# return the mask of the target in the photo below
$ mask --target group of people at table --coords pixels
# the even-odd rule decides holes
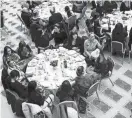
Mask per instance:
[[[64,19],[61,13],[56,13],[54,8],[50,9],[51,15],[48,22],[38,17],[38,11],[35,10],[36,3],[32,4],[28,1],[22,5],[22,11],[21,16],[27,27],[30,31],[32,40],[36,44],[36,48],[40,46],[46,49],[50,49],[57,48],[62,46],[70,50],[75,50],[85,57],[85,59],[87,66],[86,71],[83,66],[79,66],[76,70],[77,77],[72,80],[73,81],[72,86],[68,80],[65,80],[55,93],[51,90],[44,88],[44,91],[42,91],[40,85],[38,85],[37,81],[28,81],[28,77],[33,75],[25,75],[27,65],[35,56],[29,45],[28,45],[23,41],[20,42],[18,47],[15,52],[10,46],[5,46],[4,50],[3,59],[2,81],[4,89],[9,89],[14,91],[28,103],[36,104],[42,107],[44,112],[48,118],[52,118],[52,114],[50,108],[51,104],[54,102],[54,96],[57,96],[61,102],[66,101],[73,101],[79,95],[86,97],[86,93],[93,84],[102,78],[109,75],[111,70],[113,66],[110,58],[106,59],[103,53],[103,49],[108,46],[111,42],[111,37],[108,36],[106,32],[110,32],[110,26],[107,31],[102,29],[100,24],[100,20],[103,14],[103,8],[97,4],[97,7],[94,8],[96,12],[91,12],[91,19],[86,20],[86,24],[88,29],[90,33],[89,33],[88,37],[80,37],[78,34],[79,29],[78,22],[81,20],[78,20],[76,25],[69,30],[70,40],[68,40],[68,37],[62,22]],[[132,39],[132,27],[129,34],[129,43],[126,43],[125,39],[128,34],[121,23],[117,23],[112,33],[112,40],[122,42],[124,46],[124,48],[131,49]],[[74,13],[66,5],[65,10],[67,14],[67,17],[71,17]],[[83,101],[83,105],[79,108],[80,113],[85,113],[86,109],[86,103]],[[100,42],[96,39],[95,34],[100,37],[104,36]],[[55,42],[55,45],[49,45],[50,40],[52,40],[53,38]],[[36,30],[36,34],[32,34],[32,30],[35,26]],[[41,36],[36,39],[37,33]],[[64,20],[64,24],[67,26],[67,24]],[[102,12],[99,12],[101,8]],[[78,104],[82,104],[82,100],[81,102]],[[24,113],[24,114],[26,118],[26,113]],[[83,2],[81,4],[85,5]],[[91,74],[91,76],[88,75]]]

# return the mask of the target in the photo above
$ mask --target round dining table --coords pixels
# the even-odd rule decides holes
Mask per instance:
[[[45,87],[49,89],[56,89],[61,85],[64,80],[69,80],[71,84],[76,76],[76,70],[78,66],[83,66],[86,70],[86,66],[85,57],[83,56],[79,53],[73,50],[69,50],[62,47],[57,48],[59,49],[49,49],[44,52],[40,53],[33,58],[28,64],[26,72],[26,74],[31,74],[32,76],[27,78],[29,79],[27,80],[31,81],[33,80],[40,84],[40,85]],[[57,62],[56,66],[54,66],[50,63],[54,62],[55,61]]]

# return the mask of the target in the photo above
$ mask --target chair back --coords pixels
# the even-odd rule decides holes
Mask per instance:
[[[25,24],[22,18],[16,13],[16,14],[18,18],[21,22],[24,26]]]
[[[18,101],[19,96],[14,92],[8,89],[6,89],[6,93],[7,99],[11,105],[11,106],[13,113],[17,112],[15,110],[15,106],[17,99]]]
[[[89,96],[93,95],[94,93],[95,92],[96,92],[98,88],[99,82],[97,82],[91,86],[86,94]]]
[[[115,64],[112,58],[110,57],[108,57],[107,60],[109,71],[111,71],[112,72]],[[112,74],[112,73],[111,72],[111,74]]]
[[[116,41],[112,41],[111,47],[111,51],[115,50],[116,51],[121,51],[123,54],[123,43]]]
[[[68,18],[68,28],[69,30],[73,29],[73,28],[76,24],[76,15],[74,15]]]
[[[72,101],[65,101],[60,103],[59,103],[57,107],[58,109],[58,114],[59,114],[58,118],[69,118],[68,115],[67,111],[68,109],[67,108],[69,107],[75,109],[77,112],[78,114],[78,108],[76,102]],[[79,114],[78,117],[79,118]]]

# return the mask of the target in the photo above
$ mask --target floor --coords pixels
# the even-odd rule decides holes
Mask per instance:
[[[132,95],[131,97],[132,89],[132,59],[130,63],[128,63],[128,59],[126,56],[124,62],[123,66],[122,64],[122,59],[120,56],[118,57],[113,56],[114,62],[115,60],[115,65],[113,73],[111,77],[112,81],[114,82],[114,86],[111,85],[110,81],[106,79],[107,80],[102,81],[102,85],[99,91],[98,91],[101,102],[98,102],[96,94],[95,94],[87,99],[89,103],[90,107],[90,111],[87,111],[85,115],[81,114],[82,118],[129,118],[131,113],[129,108],[132,108]],[[28,33],[24,33],[24,29],[21,29],[21,23],[17,17],[16,13],[20,14],[20,6],[17,2],[13,1],[9,3],[9,1],[5,1],[3,5],[5,20],[5,25],[7,29],[8,34],[4,31],[0,32],[2,33],[0,48],[0,72],[2,68],[2,61],[3,49],[5,45],[9,45],[10,46],[15,50],[17,47],[20,40],[23,40],[30,45],[34,53],[38,53],[33,42],[32,44],[30,37],[26,34]],[[0,113],[1,111],[1,118],[17,118],[17,116],[16,116],[12,113],[11,108],[7,103],[7,101],[3,93],[3,88],[1,82],[0,85],[0,96],[1,100],[0,105],[1,103],[1,108]],[[80,35],[85,35],[85,25],[83,25],[84,21],[81,21],[80,26]],[[106,57],[110,55],[107,51],[105,54]],[[89,12],[88,10],[87,13]]]

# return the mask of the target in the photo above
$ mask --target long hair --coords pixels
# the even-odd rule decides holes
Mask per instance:
[[[28,85],[28,93],[30,96],[30,94],[33,90],[34,92],[37,86],[37,83],[34,81],[30,81]]]
[[[66,81],[63,81],[61,88],[61,90],[67,93],[69,93],[72,89],[70,82],[68,80],[64,80]]]
[[[8,46],[5,46],[4,49],[4,54],[3,55],[5,56],[9,55],[7,53],[7,49],[10,49],[11,51],[11,53],[15,53],[15,51]]]
[[[20,41],[19,44],[19,49],[22,49],[25,45],[26,47],[26,43],[24,41]]]
[[[65,12],[66,12],[68,17],[72,16],[72,14],[69,7],[67,5],[65,8]]]
[[[114,33],[119,35],[122,34],[124,29],[123,30],[123,26],[122,23],[117,23],[114,29]]]

